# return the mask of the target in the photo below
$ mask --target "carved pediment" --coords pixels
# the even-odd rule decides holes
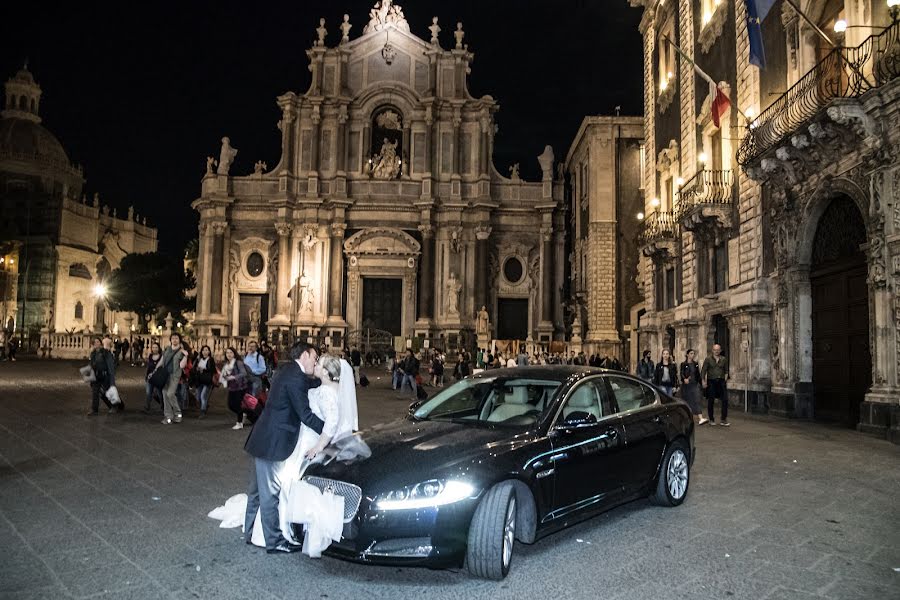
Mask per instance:
[[[421,249],[420,243],[408,234],[398,228],[369,228],[355,234],[344,242],[344,250],[347,255],[352,256],[368,255],[375,256],[419,256]]]

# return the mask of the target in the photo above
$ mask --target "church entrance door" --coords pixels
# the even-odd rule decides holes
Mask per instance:
[[[529,300],[525,298],[501,298],[497,300],[498,304],[498,315],[497,338],[503,340],[526,340],[528,336],[528,326],[529,322],[528,315]]]
[[[388,331],[395,336],[402,336],[402,316],[403,304],[402,287],[403,281],[399,278],[385,278],[363,277],[363,296],[362,327]]]
[[[871,384],[872,365],[869,344],[869,310],[866,257],[859,248],[866,240],[865,227],[858,209],[849,198],[838,198],[832,202],[820,219],[814,242],[810,277],[812,301],[813,380],[816,418],[845,424],[853,428],[859,422],[860,405]]]

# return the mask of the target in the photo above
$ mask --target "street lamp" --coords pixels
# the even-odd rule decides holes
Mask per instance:
[[[101,299],[105,299],[107,292],[107,287],[103,283],[99,283],[94,286],[94,295]]]
[[[896,22],[900,16],[900,0],[887,0],[887,4],[888,10],[893,22]]]

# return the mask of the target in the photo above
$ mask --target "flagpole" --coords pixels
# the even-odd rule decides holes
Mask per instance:
[[[818,35],[834,48],[838,46],[825,34],[823,30],[810,19],[805,12],[798,7],[794,0],[783,0],[789,5],[816,31]]]

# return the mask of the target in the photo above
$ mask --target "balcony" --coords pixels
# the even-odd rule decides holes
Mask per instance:
[[[730,228],[734,189],[733,182],[733,174],[731,170],[700,170],[683,185],[677,196],[675,208],[675,221],[689,230],[693,230],[697,224],[712,219],[717,220],[726,229]]]
[[[656,211],[645,218],[638,239],[638,245],[642,248],[645,255],[650,256],[658,252],[667,251],[674,255],[675,243],[678,234],[676,221],[673,212],[663,211]]]
[[[812,121],[832,105],[843,99],[857,99],[872,90],[878,88],[900,76],[900,22],[895,22],[881,33],[869,37],[860,46],[853,48],[836,47],[786,92],[761,113],[752,123],[738,150],[737,160],[747,170],[778,148],[789,147],[781,154],[786,157],[793,152],[790,147],[801,149],[809,145],[806,128],[814,141],[828,135],[823,127],[812,127]],[[842,107],[832,119],[842,125],[848,111]],[[859,119],[855,114],[850,119]]]

